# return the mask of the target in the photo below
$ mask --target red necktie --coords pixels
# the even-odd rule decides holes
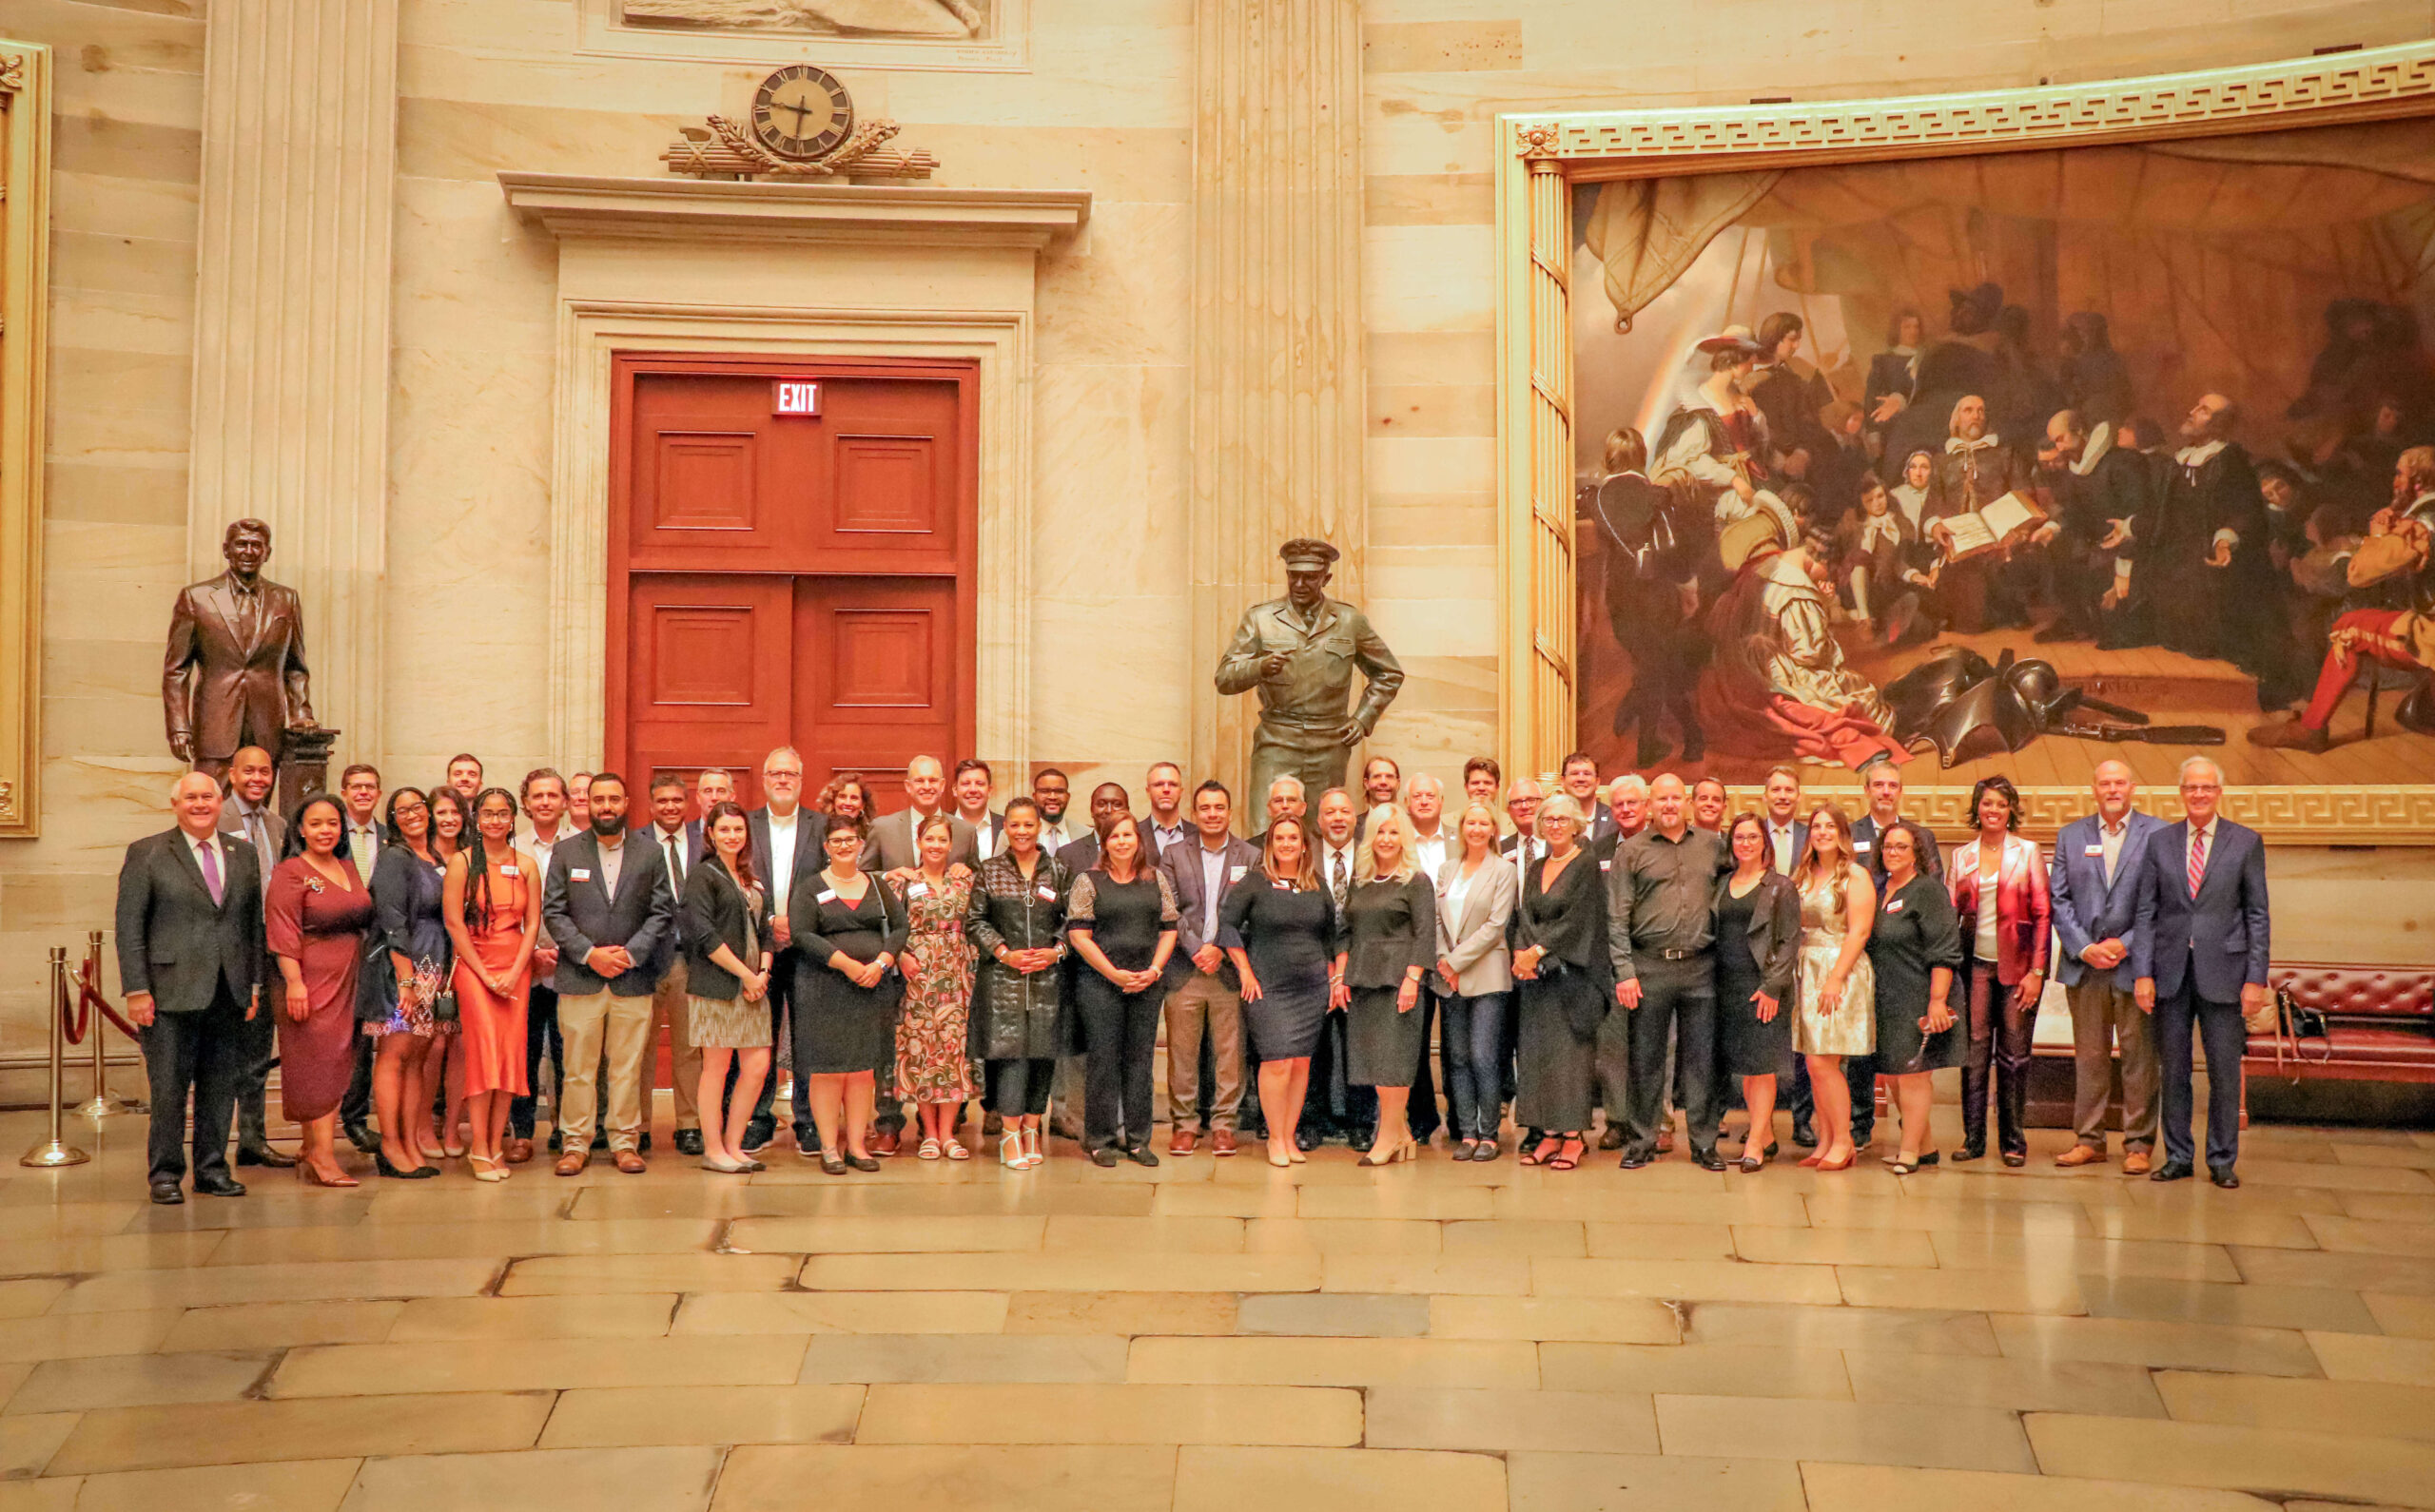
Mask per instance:
[[[2187,880],[2191,896],[2195,899],[2199,892],[2205,870],[2207,845],[2206,833],[2203,829],[2192,830],[2192,841],[2189,856]]]

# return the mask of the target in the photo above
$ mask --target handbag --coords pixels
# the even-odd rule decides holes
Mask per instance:
[[[2271,991],[2269,1005],[2273,1019],[2271,1028],[2277,1070],[2296,1081],[2300,1076],[2302,1064],[2311,1060],[2321,1065],[2331,1060],[2329,1019],[2323,1010],[2300,1004],[2287,986],[2277,986]],[[2325,1042],[2322,1055],[2310,1058],[2304,1054],[2302,1039],[2313,1037]]]
[[[431,1016],[435,1024],[458,1022],[460,1016],[458,998],[451,987],[435,994],[431,1007]]]

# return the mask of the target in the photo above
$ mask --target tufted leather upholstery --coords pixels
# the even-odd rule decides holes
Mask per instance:
[[[2330,1040],[2301,1040],[2295,1056],[2288,1047],[2278,1067],[2272,1036],[2250,1036],[2244,1068],[2258,1075],[2401,1082],[2435,1082],[2435,969],[2289,962],[2272,966],[2270,981],[2289,990],[2298,1004],[2326,1012],[2330,1024]]]

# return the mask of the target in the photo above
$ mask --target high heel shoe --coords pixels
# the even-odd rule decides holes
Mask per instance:
[[[1012,1170],[1027,1169],[1027,1157],[1022,1134],[1020,1130],[1006,1130],[1001,1139],[1000,1159],[1003,1167]]]
[[[469,1154],[467,1158],[474,1180],[496,1183],[508,1180],[508,1174],[499,1161],[495,1158]]]
[[[1373,1152],[1364,1153],[1355,1163],[1361,1167],[1382,1167],[1417,1159],[1417,1141],[1413,1136],[1409,1135],[1390,1150],[1382,1159]]]
[[[1033,1169],[1045,1162],[1042,1131],[1037,1127],[1030,1127],[1023,1131],[1024,1169]]]
[[[383,1153],[375,1150],[376,1173],[385,1178],[408,1180],[435,1177],[440,1173],[437,1167],[419,1166],[410,1170],[401,1169],[393,1164]]]
[[[308,1160],[300,1159],[294,1168],[301,1184],[329,1188],[352,1188],[360,1185],[359,1180],[342,1173],[335,1179],[321,1175]]]
[[[1821,1173],[1847,1171],[1853,1166],[1857,1152],[1846,1153],[1840,1160],[1819,1160],[1814,1168]]]

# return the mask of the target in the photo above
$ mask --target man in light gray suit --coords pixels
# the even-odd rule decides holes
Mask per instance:
[[[954,837],[948,862],[970,868],[979,864],[974,826],[945,807],[947,785],[945,768],[939,758],[926,754],[914,757],[907,766],[905,784],[910,805],[875,821],[871,828],[869,863],[875,856],[875,868],[885,874],[920,866],[920,852],[915,834],[919,824],[934,814],[947,813]]]
[[[2127,764],[2111,760],[2098,764],[2093,782],[2098,811],[2065,825],[2057,836],[2050,870],[2053,925],[2059,943],[2055,972],[2070,997],[2075,1043],[2076,1143],[2055,1159],[2058,1166],[2074,1167],[2106,1160],[2106,1115],[2112,1097],[2114,1057],[2118,1040],[2122,1078],[2122,1121],[2126,1174],[2148,1174],[2159,1122],[2160,1079],[2153,1027],[2134,1000],[2135,976],[2131,960],[2136,902],[2143,884],[2150,838],[2164,823],[2132,807],[2137,783]]]

